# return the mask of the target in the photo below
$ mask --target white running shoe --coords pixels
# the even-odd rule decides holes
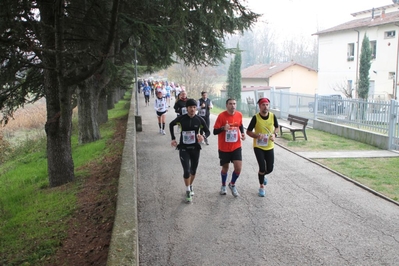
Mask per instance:
[[[239,195],[239,194],[235,185],[234,186],[230,184],[228,185],[231,190],[232,194],[234,197],[238,197]]]
[[[227,191],[226,186],[221,186],[220,195],[226,195],[227,193]]]

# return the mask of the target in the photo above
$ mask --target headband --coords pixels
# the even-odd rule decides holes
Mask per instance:
[[[269,99],[267,98],[262,98],[258,100],[258,104],[261,105],[264,103],[270,103]]]

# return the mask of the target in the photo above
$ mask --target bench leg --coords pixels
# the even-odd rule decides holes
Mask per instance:
[[[291,131],[293,139],[294,142],[295,140],[295,131]]]
[[[307,138],[305,130],[304,129],[303,134],[306,141],[307,139]]]

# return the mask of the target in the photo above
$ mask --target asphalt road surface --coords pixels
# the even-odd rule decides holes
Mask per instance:
[[[139,113],[142,118],[143,130],[137,134],[138,185],[139,255],[140,265],[357,265],[399,265],[399,207],[359,187],[336,174],[278,146],[275,147],[275,170],[269,177],[269,183],[266,187],[266,197],[262,198],[258,196],[258,167],[252,148],[252,139],[248,137],[243,143],[243,170],[236,184],[240,197],[234,198],[228,189],[228,195],[220,195],[220,169],[217,148],[217,136],[212,135],[209,139],[210,146],[202,145],[201,156],[194,187],[193,203],[185,203],[185,188],[182,176],[183,172],[178,156],[178,151],[170,146],[169,122],[176,117],[172,107],[167,116],[167,135],[160,135],[152,99],[149,107],[145,107],[143,95],[139,95],[140,109]],[[230,165],[228,181],[231,179],[232,165]],[[211,116],[211,133],[215,117]],[[245,127],[250,119],[246,119]]]

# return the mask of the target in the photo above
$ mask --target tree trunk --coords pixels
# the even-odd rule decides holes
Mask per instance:
[[[108,110],[110,110],[114,108],[115,106],[115,94],[113,89],[111,90],[109,89],[107,93],[107,106]]]
[[[97,120],[99,125],[106,123],[108,121],[108,117],[107,100],[107,92],[106,88],[103,88],[100,93],[99,98],[98,113]]]
[[[95,79],[95,77],[92,77],[78,85],[78,126],[79,144],[89,143],[100,139],[100,133],[98,124],[97,120],[98,110],[98,104],[99,94],[98,83]]]
[[[63,87],[62,74],[62,68],[59,53],[54,54],[48,53],[44,53],[42,59],[45,67],[43,71],[44,79],[43,85],[46,99],[47,117],[45,128],[47,139],[47,159],[49,182],[50,187],[60,186],[74,180],[74,165],[72,157],[71,140],[72,118],[72,88]],[[52,48],[59,52],[62,48],[59,43],[60,38],[59,33],[63,31],[60,29],[60,17],[56,15],[59,11],[58,8],[62,7],[62,2],[56,6],[44,4],[40,2],[39,4],[41,20],[44,24],[55,28],[57,33],[44,29],[41,38],[42,46],[48,48]]]
[[[60,186],[73,181],[74,179],[74,165],[72,157],[71,142],[72,114],[72,107],[70,94],[68,88],[65,89],[58,86],[57,77],[53,71],[48,70],[44,70],[45,79],[45,83],[47,115],[47,119],[45,127],[47,139],[47,149],[48,171],[49,181],[50,187]]]

